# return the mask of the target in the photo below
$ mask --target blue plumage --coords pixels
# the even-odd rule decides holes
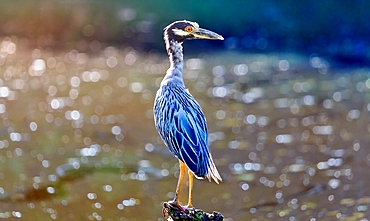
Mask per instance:
[[[208,149],[208,136],[205,116],[204,115],[199,105],[183,86],[174,85],[168,82],[167,85],[161,87],[157,94],[155,101],[154,110],[155,121],[158,132],[171,152],[180,160],[184,162],[195,175],[200,178],[204,178],[208,175],[209,161],[208,163],[210,157]]]

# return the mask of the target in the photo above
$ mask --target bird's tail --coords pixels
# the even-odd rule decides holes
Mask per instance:
[[[210,156],[208,164],[208,173],[206,177],[207,177],[209,181],[211,181],[211,177],[218,185],[220,181],[221,183],[222,181],[222,179],[212,159],[212,156]]]

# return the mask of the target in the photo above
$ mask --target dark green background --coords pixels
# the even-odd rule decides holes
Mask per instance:
[[[298,52],[310,55],[315,52],[321,56],[327,56],[347,64],[360,64],[368,62],[370,57],[369,47],[370,43],[370,1],[363,0],[343,1],[330,0],[302,1],[283,0],[279,1],[268,0],[228,1],[224,0],[204,1],[189,0],[185,1],[158,0],[144,1],[126,0],[104,1],[70,0],[50,1],[22,0],[4,1],[0,2],[0,35],[23,37],[27,39],[27,43],[30,47],[71,48],[76,48],[81,51],[88,50],[85,43],[94,40],[117,46],[131,46],[138,50],[149,51],[153,49],[160,51],[163,49],[162,30],[167,24],[175,20],[185,19],[199,22],[202,27],[213,30],[221,34],[227,39],[223,42],[211,43],[205,41],[194,43],[200,47],[218,47],[219,49],[238,50],[250,52]]]

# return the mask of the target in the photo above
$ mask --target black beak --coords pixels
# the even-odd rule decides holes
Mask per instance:
[[[220,40],[224,40],[224,38],[220,35],[216,33],[209,30],[204,29],[200,28],[192,30],[192,33],[195,39],[205,39]]]

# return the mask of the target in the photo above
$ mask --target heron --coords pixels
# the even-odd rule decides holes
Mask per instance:
[[[186,88],[183,79],[183,53],[182,44],[184,40],[197,39],[223,40],[222,36],[212,31],[200,28],[198,24],[194,22],[183,20],[185,21],[176,21],[164,28],[164,40],[166,45],[166,49],[169,56],[170,66],[165,75],[156,94],[153,108],[155,125],[158,132],[165,144],[174,155],[178,158],[180,171],[174,199],[171,203],[180,207],[178,200],[180,190],[187,167],[189,179],[189,191],[187,208],[193,208],[192,193],[194,176],[198,179],[208,178],[209,182],[213,179],[218,185],[222,179],[215,165],[210,151],[208,147],[208,132],[205,115],[198,103]]]

